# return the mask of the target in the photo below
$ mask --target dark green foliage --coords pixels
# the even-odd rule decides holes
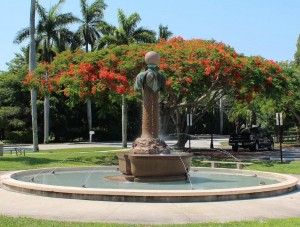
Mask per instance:
[[[12,134],[8,134],[8,138],[6,138],[6,134],[13,131],[17,136],[15,139],[16,142],[27,141],[28,143],[28,138],[27,136],[26,129],[30,129],[30,110],[29,103],[30,98],[29,93],[22,89],[22,83],[24,76],[22,73],[22,69],[18,72],[12,73],[4,73],[0,74],[0,123],[1,135],[2,139],[11,139]]]
[[[9,131],[5,132],[5,141],[8,143],[31,143],[32,141],[32,131],[28,130],[27,131],[23,130],[25,131]]]

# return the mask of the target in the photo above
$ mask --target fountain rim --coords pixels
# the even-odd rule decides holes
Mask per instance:
[[[275,196],[290,192],[296,190],[298,182],[297,178],[290,175],[276,173],[257,171],[220,168],[192,167],[191,171],[206,171],[225,173],[231,173],[248,175],[252,175],[256,174],[259,177],[265,177],[281,181],[278,183],[266,185],[238,188],[203,190],[151,190],[129,189],[120,189],[88,188],[57,186],[20,181],[13,178],[17,175],[21,175],[31,173],[38,173],[42,171],[47,171],[51,172],[55,168],[48,168],[16,171],[0,176],[0,183],[4,189],[30,194],[39,195],[50,197],[91,200],[117,201],[134,202],[191,202],[214,201],[248,199]],[[90,167],[68,167],[56,168],[55,171],[74,171],[95,169],[95,165]],[[96,169],[111,170],[118,168],[117,166],[101,166]]]

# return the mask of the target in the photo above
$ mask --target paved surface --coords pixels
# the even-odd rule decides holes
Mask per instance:
[[[121,147],[123,143],[119,142],[95,142],[91,143],[85,142],[79,142],[77,143],[64,143],[39,144],[39,149],[42,150],[60,149],[69,148],[73,148],[92,147]],[[209,149],[210,145],[210,139],[206,138],[199,138],[197,139],[191,140],[191,147],[194,148],[194,147],[199,148],[205,148]],[[32,151],[33,147],[32,145],[28,144],[18,144],[16,145],[5,145],[4,148],[4,152],[9,152],[12,150],[14,151],[15,148],[21,148],[26,150],[27,151]],[[224,136],[224,137],[214,139],[214,146],[217,147],[222,147],[221,142],[228,141],[228,137]],[[170,146],[174,145],[177,141],[175,140],[165,140],[166,144]],[[132,143],[133,142],[128,142],[128,147],[131,147]],[[185,147],[189,147],[189,142],[187,142]]]
[[[298,183],[298,190],[289,194],[268,198],[260,199],[213,202],[181,203],[141,203],[119,202],[92,201],[65,199],[44,197],[24,194],[8,191],[0,187],[0,215],[15,216],[22,216],[42,219],[68,221],[87,222],[122,223],[137,224],[175,224],[190,223],[213,222],[222,222],[244,220],[262,220],[270,218],[277,218],[300,217],[300,186]]]

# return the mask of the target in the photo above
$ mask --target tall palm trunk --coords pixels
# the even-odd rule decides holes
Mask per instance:
[[[90,98],[88,98],[87,101],[87,114],[88,126],[88,130],[91,131],[92,131],[92,103]],[[87,42],[85,46],[86,52],[87,54],[89,50],[88,49],[88,44]]]
[[[49,96],[46,96],[44,99],[44,144],[48,144],[49,142],[49,129],[50,113],[50,103],[49,98],[50,100]]]
[[[87,99],[87,111],[88,127],[89,131],[93,130],[92,129],[92,113],[91,100],[89,99]]]
[[[219,115],[220,119],[220,135],[224,134],[223,133],[224,121],[224,109],[223,98],[220,98],[219,108],[220,116]]]
[[[29,70],[30,74],[36,67],[36,55],[35,34],[35,7],[36,2],[35,0],[31,0],[30,17],[30,41]],[[32,122],[33,142],[33,151],[35,152],[39,151],[38,142],[38,136],[37,115],[37,97],[36,90],[33,88],[31,91],[31,106]]]
[[[122,95],[122,147],[125,148],[127,147],[127,128],[128,114],[127,99],[126,101],[125,95]]]

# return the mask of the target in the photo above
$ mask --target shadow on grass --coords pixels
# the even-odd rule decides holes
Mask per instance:
[[[80,157],[70,158],[66,160],[66,162],[77,163],[81,164],[84,163],[91,165],[118,165],[118,160],[117,156],[100,156],[96,157]]]
[[[27,165],[40,165],[53,163],[57,163],[58,161],[53,159],[43,158],[45,157],[40,158],[32,157],[24,157],[8,158],[4,157],[0,159],[0,162],[8,162],[21,163]]]

